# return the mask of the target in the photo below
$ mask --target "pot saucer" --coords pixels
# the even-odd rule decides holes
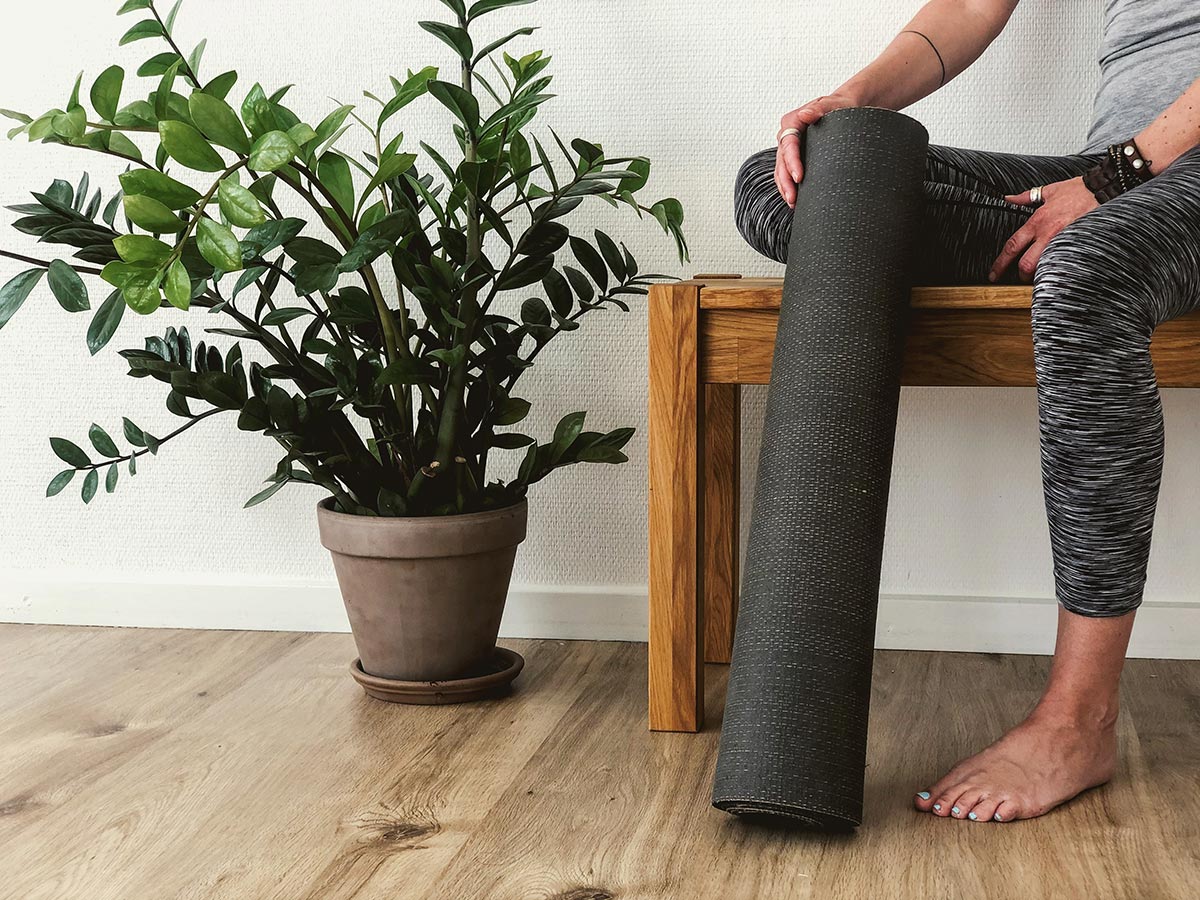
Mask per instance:
[[[387,702],[426,705],[443,705],[492,698],[508,692],[524,665],[524,659],[520,654],[506,648],[497,647],[491,660],[469,677],[429,682],[395,680],[372,675],[363,670],[360,659],[355,659],[350,666],[352,676],[369,696]]]

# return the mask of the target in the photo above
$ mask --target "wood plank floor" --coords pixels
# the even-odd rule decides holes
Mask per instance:
[[[646,729],[646,647],[638,644],[509,640],[528,660],[515,693],[502,701],[440,708],[394,706],[367,699],[345,671],[354,649],[348,635],[131,630],[0,625],[0,897],[138,900],[166,898],[452,900],[603,900],[724,898],[1196,898],[1200,890],[1200,662],[1134,660],[1128,668],[1120,728],[1123,763],[1116,781],[1042,820],[1001,825],[940,820],[912,812],[909,797],[960,756],[997,735],[1031,705],[1046,666],[1044,657],[879,652],[868,773],[867,825],[851,836],[828,837],[748,826],[710,808],[708,798],[718,735],[715,725],[700,735],[650,734]],[[709,667],[709,721],[719,724],[726,669]]]

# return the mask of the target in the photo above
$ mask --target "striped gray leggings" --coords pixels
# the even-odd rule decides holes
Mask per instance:
[[[1148,345],[1156,326],[1200,306],[1200,146],[1186,153],[1151,181],[1102,205],[1065,228],[1044,250],[1034,276],[1032,323],[1038,399],[1042,475],[1057,599],[1068,611],[1090,617],[1120,616],[1136,609],[1142,598],[1162,468],[1164,437],[1162,407]],[[913,270],[915,284],[981,284],[1003,244],[1033,211],[1004,202],[1002,196],[1081,175],[1100,158],[1094,155],[1032,156],[986,152],[932,145],[927,156],[925,217]],[[739,172],[735,189],[735,216],[739,230],[752,247],[772,259],[785,263],[793,215],[774,185],[775,148],[750,156]]]

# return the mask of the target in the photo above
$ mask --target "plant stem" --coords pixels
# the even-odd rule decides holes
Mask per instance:
[[[201,421],[212,416],[230,410],[218,409],[211,409],[194,417],[180,427],[157,441],[159,446],[183,433]],[[137,458],[151,452],[147,447],[123,456],[108,458],[100,462],[81,467],[76,467],[75,471],[87,471],[101,468],[127,461],[133,458]]]
[[[186,58],[176,43],[159,14],[152,1],[148,7],[162,30],[164,38],[174,52],[179,56],[182,63],[181,71],[197,90],[203,88],[196,74],[191,68]]]
[[[51,261],[48,261],[7,251],[0,250],[0,257],[4,257],[23,262],[39,266],[43,268],[49,268]],[[85,274],[100,275],[102,270],[91,267],[71,265],[72,269],[79,273]]]

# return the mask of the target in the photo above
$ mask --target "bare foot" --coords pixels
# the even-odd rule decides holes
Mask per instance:
[[[980,822],[1005,822],[1043,815],[1087,789],[1107,782],[1116,770],[1117,754],[1114,714],[1099,722],[1087,722],[1075,717],[1035,710],[1028,718],[981,752],[959,763],[929,790],[918,793],[913,801],[917,809],[936,815]]]

